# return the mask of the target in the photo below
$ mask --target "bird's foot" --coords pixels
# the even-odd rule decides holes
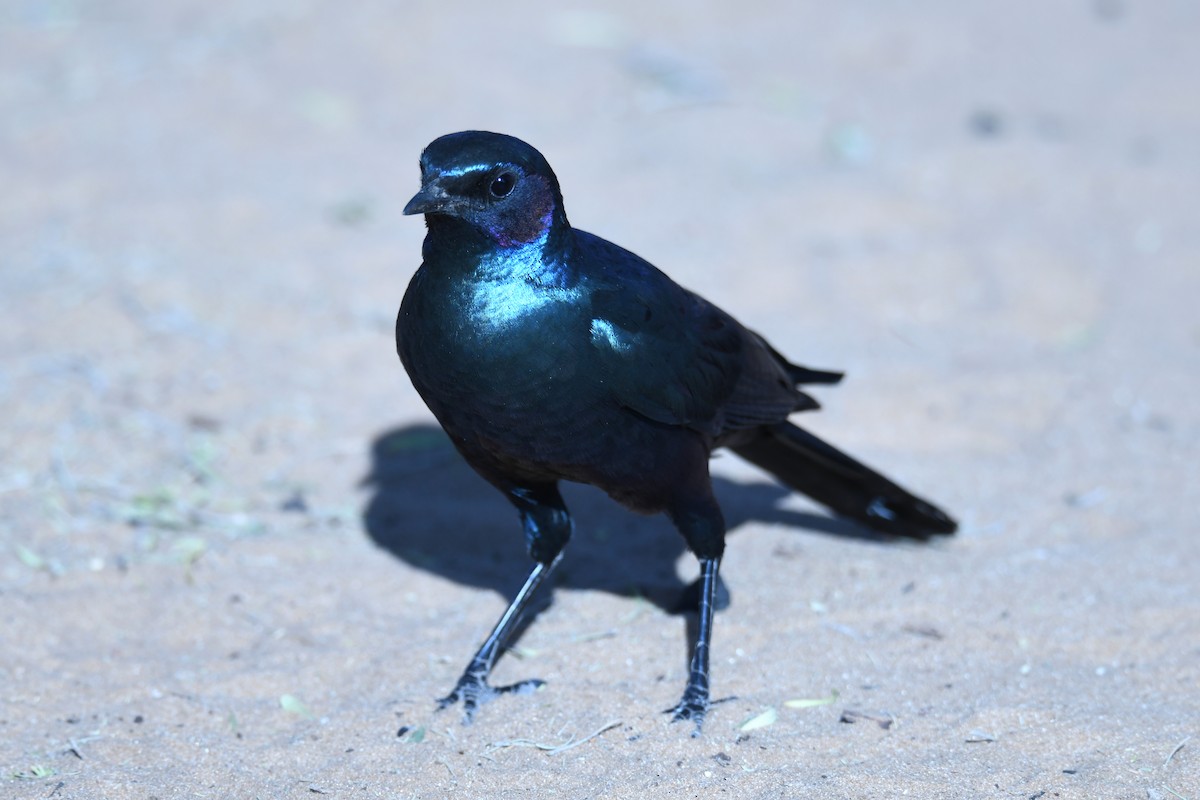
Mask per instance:
[[[673,708],[664,712],[672,714],[672,722],[693,721],[695,726],[691,734],[693,738],[700,736],[704,720],[710,705],[709,694],[706,686],[689,683],[679,703]]]
[[[437,710],[442,710],[461,701],[463,705],[464,715],[463,724],[470,724],[480,706],[502,694],[526,694],[535,691],[545,684],[543,680],[531,679],[500,687],[493,687],[487,683],[487,671],[472,668],[465,671],[450,694],[439,699]]]

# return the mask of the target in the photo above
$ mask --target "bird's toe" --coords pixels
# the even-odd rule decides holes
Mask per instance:
[[[451,693],[437,700],[437,710],[441,711],[462,701],[464,714],[463,725],[472,723],[478,708],[501,694],[529,694],[544,686],[544,681],[537,679],[529,679],[505,686],[494,687],[487,683],[486,678],[468,671],[462,676]]]
[[[701,734],[703,723],[710,704],[707,693],[689,687],[677,705],[666,712],[672,714],[671,723],[692,721],[695,726],[691,735],[696,738]]]

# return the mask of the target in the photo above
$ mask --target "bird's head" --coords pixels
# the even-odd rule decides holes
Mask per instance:
[[[483,131],[467,131],[442,136],[427,146],[420,157],[421,189],[404,207],[404,215],[424,214],[431,229],[448,220],[457,220],[486,235],[500,246],[511,247],[537,241],[556,228],[566,229],[567,223],[557,179],[544,157],[533,147],[511,136]]]

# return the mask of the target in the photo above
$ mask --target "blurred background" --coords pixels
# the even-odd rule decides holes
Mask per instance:
[[[477,586],[515,587],[524,568],[518,527],[501,501],[471,489],[469,510],[434,472],[453,460],[393,354],[393,316],[419,258],[423,225],[399,212],[418,186],[417,155],[433,137],[470,127],[511,133],[540,148],[558,173],[572,224],[623,244],[739,317],[797,362],[849,372],[806,423],[958,513],[965,531],[931,567],[931,555],[780,533],[806,547],[807,585],[771,566],[775,532],[738,536],[726,574],[752,629],[774,599],[811,616],[822,559],[852,551],[871,575],[893,562],[938,576],[928,609],[960,608],[978,641],[952,643],[961,691],[1008,708],[1059,708],[995,662],[1038,663],[1037,642],[1059,687],[1144,661],[1117,710],[1109,688],[1095,686],[1059,737],[1092,754],[1091,715],[1106,710],[1155,766],[1195,722],[1199,637],[1195,569],[1200,332],[1200,194],[1200,7],[1193,1],[1073,0],[1069,2],[391,3],[0,0],[0,609],[0,643],[15,661],[0,668],[0,758],[15,776],[43,763],[61,771],[62,720],[74,712],[47,699],[64,691],[127,719],[144,689],[212,675],[202,655],[245,621],[216,610],[231,593],[315,619],[326,640],[378,660],[321,676],[338,685],[378,669],[380,699],[417,676],[389,674],[389,636],[452,658],[406,699],[424,710],[503,602]],[[387,543],[370,532],[372,450],[397,430],[388,447],[414,459],[411,505],[433,491],[437,507],[401,516]],[[493,526],[498,575],[464,583],[434,564],[446,554],[404,550],[405,524],[427,543],[464,524]],[[1095,784],[1174,791],[1189,746],[1156,772],[1103,771]],[[179,766],[180,741],[161,731],[130,752],[171,752],[149,781],[235,763]],[[1055,599],[995,634],[998,600],[1023,592]],[[613,527],[669,537],[668,527],[630,521],[582,491],[573,497]],[[859,773],[938,786],[938,774],[905,773],[886,750]],[[1014,792],[1044,786],[1018,768],[974,763],[978,787],[1003,772]],[[431,600],[410,620],[393,618],[388,594],[404,586]],[[694,568],[672,540],[662,569],[689,581]],[[682,671],[682,635],[647,650]],[[761,480],[726,457],[713,470],[735,483]],[[135,680],[119,667],[127,658],[166,660]],[[479,617],[435,619],[433,608],[467,602]],[[1013,763],[1036,758],[1046,740],[1029,731]],[[350,618],[370,634],[357,644],[334,643]],[[104,754],[78,780],[107,787]],[[273,677],[294,673],[282,636]],[[238,715],[269,717],[246,689]],[[807,747],[803,734],[777,751],[784,761]],[[966,699],[954,725],[1006,725],[976,721]],[[183,627],[153,634],[156,613]],[[99,726],[101,741],[119,741],[116,722]],[[1067,756],[1042,770],[1061,782]],[[1112,621],[1101,636],[1084,624],[1096,618]],[[566,660],[558,691],[578,675]],[[256,759],[288,759],[265,744]],[[1132,721],[1154,707],[1153,727]]]

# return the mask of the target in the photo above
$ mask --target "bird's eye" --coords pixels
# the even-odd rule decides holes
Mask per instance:
[[[489,187],[490,194],[495,198],[502,198],[508,196],[512,191],[516,183],[516,177],[510,172],[501,172],[492,181]]]

